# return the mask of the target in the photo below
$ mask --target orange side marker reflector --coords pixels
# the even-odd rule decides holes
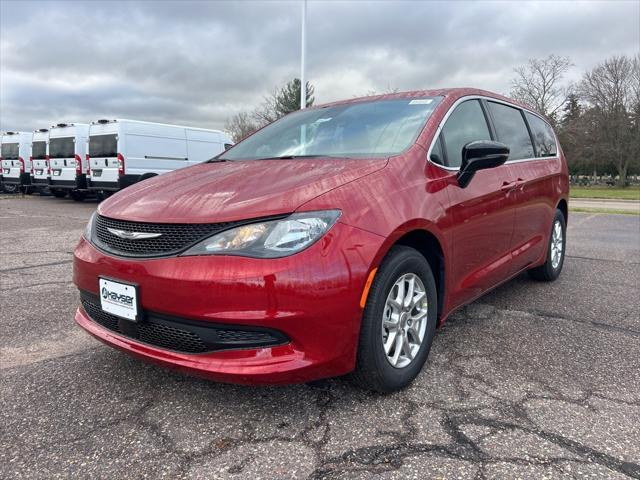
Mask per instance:
[[[365,307],[369,291],[374,278],[377,271],[377,267],[372,270],[371,271],[368,277],[364,287],[360,302],[360,307],[364,309]]]

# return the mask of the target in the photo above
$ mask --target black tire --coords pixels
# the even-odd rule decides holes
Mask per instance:
[[[79,202],[83,201],[86,197],[86,196],[85,192],[79,191],[71,191],[69,195],[74,201]]]
[[[377,271],[369,292],[363,314],[355,369],[351,375],[351,379],[362,388],[384,393],[399,390],[409,385],[420,372],[428,356],[436,329],[437,315],[437,292],[434,277],[428,262],[417,250],[404,246],[395,246],[390,250]],[[418,276],[424,285],[428,303],[426,328],[423,340],[417,353],[409,364],[402,368],[396,368],[387,360],[382,341],[382,321],[387,298],[396,281],[409,272]]]
[[[546,260],[544,264],[538,267],[533,268],[528,271],[529,276],[534,279],[540,281],[553,281],[558,278],[562,270],[565,258],[566,242],[566,220],[563,213],[558,209],[555,214],[551,227],[551,231],[549,235]],[[556,267],[553,266],[552,255],[552,251],[553,233],[556,223],[560,224],[562,235],[562,242],[561,255],[558,263]]]
[[[67,196],[67,191],[63,190],[55,189],[51,189],[51,193],[52,193],[54,197],[59,198],[63,198]]]
[[[4,187],[5,192],[8,193],[12,194],[17,192],[18,190],[18,186],[15,184],[5,184]]]

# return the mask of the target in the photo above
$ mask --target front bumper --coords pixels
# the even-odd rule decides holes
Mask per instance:
[[[83,308],[78,309],[75,319],[80,326],[105,343],[133,355],[157,364],[218,381],[249,384],[274,384],[302,382],[345,374],[354,369],[361,315],[360,299],[371,263],[383,241],[382,237],[338,222],[321,240],[306,250],[290,257],[278,259],[257,259],[229,256],[174,257],[148,260],[116,258],[102,252],[82,238],[74,253],[74,281],[80,290],[96,295],[98,291],[98,277],[102,276],[137,284],[142,309],[170,316],[217,324],[258,327],[281,332],[290,340],[286,344],[264,347],[211,351],[197,354],[174,351],[145,343],[110,330],[91,319]]]

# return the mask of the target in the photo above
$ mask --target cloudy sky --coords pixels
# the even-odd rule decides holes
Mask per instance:
[[[253,108],[270,91],[299,74],[301,4],[297,2],[131,1],[51,1],[39,2],[0,0],[0,130],[31,130],[62,121],[89,121],[106,117],[133,118],[221,129],[229,115]],[[640,0],[572,2],[526,2],[310,1],[308,5],[308,78],[315,86],[317,103],[395,88],[404,90],[450,86],[475,86],[507,94],[514,68],[532,57],[545,57],[552,53],[571,57],[574,63],[568,80],[578,80],[583,71],[612,55],[635,55],[640,49]]]

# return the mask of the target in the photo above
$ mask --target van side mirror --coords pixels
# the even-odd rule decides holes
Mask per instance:
[[[460,170],[457,176],[458,185],[462,188],[466,188],[477,171],[485,169],[494,168],[504,164],[507,160],[509,156],[510,150],[508,146],[502,143],[488,140],[471,141],[462,147],[462,162]]]

